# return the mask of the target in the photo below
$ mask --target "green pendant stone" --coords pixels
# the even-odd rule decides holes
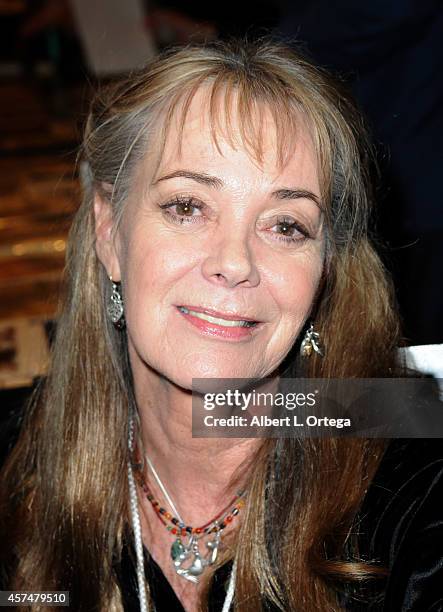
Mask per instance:
[[[171,556],[173,561],[176,561],[179,557],[179,556],[185,552],[184,546],[183,546],[182,542],[178,539],[176,539],[172,545],[171,548]]]

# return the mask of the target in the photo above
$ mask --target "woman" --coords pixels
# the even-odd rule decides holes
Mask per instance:
[[[67,265],[67,288],[48,379],[27,415],[19,439],[3,471],[3,487],[8,493],[2,510],[8,589],[68,589],[74,610],[171,609],[199,610],[209,598],[210,609],[338,610],[351,604],[352,584],[385,573],[381,565],[358,556],[356,516],[386,447],[383,440],[349,439],[198,439],[190,435],[193,378],[276,378],[284,374],[323,378],[394,376],[398,328],[389,283],[366,233],[371,199],[367,165],[368,149],[358,113],[327,76],[297,55],[280,45],[217,45],[170,51],[140,72],[97,93],[86,126],[82,156],[88,169],[84,201],[72,227]],[[295,359],[301,344],[305,357]]]

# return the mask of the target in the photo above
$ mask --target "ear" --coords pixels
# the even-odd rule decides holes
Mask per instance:
[[[102,196],[96,192],[94,200],[95,233],[96,241],[95,245],[97,256],[105,268],[108,276],[112,276],[112,280],[116,282],[121,281],[121,274],[119,261],[115,242],[117,237],[114,231],[114,221],[113,212],[110,203]]]

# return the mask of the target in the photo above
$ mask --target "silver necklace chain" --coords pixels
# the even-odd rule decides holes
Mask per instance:
[[[145,584],[145,576],[142,534],[137,494],[131,461],[129,459],[128,464],[128,478],[130,502],[130,508],[132,524],[134,533],[136,554],[137,558],[137,577],[139,594],[140,612],[148,612],[147,600]],[[222,610],[222,612],[229,612],[234,597],[236,573],[236,560],[235,558],[232,568],[227,592]],[[134,428],[132,415],[129,421],[129,429],[128,444],[131,455],[133,448]],[[181,522],[182,519],[169,498],[164,487],[159,479],[159,485],[164,493],[166,498]],[[154,470],[154,475],[158,476]]]
[[[180,523],[184,524],[184,522],[166,489],[162,482],[149,457],[145,455],[146,460],[164,496],[178,519],[179,519]]]

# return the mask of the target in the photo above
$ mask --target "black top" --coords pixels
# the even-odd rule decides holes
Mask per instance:
[[[406,440],[401,439],[391,441],[369,490],[360,514],[361,553],[366,558],[377,559],[391,571],[388,579],[374,586],[371,598],[363,602],[353,597],[350,591],[342,596],[342,609],[354,612],[443,612],[443,442],[439,439]],[[183,608],[161,570],[145,549],[145,569],[151,588],[157,612],[183,612]],[[131,544],[123,549],[121,566],[117,568],[126,612],[139,612],[134,550]],[[225,597],[232,563],[222,566],[215,574],[209,596],[209,612],[221,612]]]
[[[144,548],[145,560],[145,574],[149,583],[152,597],[154,601],[157,612],[185,612],[183,607],[159,566],[149,554],[146,548]],[[140,608],[138,593],[137,577],[135,570],[135,552],[132,546],[123,548],[121,566],[117,569],[122,590],[125,612],[139,612]],[[232,563],[230,562],[221,567],[214,575],[210,591],[208,612],[221,612],[227,591]]]

